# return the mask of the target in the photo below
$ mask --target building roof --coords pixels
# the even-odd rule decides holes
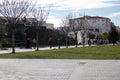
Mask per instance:
[[[105,19],[111,21],[110,18],[103,17],[97,16],[82,16],[84,17],[76,18],[74,19],[86,19],[84,18],[89,19]]]

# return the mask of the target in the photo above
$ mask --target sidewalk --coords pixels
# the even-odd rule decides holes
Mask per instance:
[[[120,80],[120,60],[78,60],[60,59],[0,59],[0,80]]]
[[[37,49],[29,49],[19,48],[15,48],[15,52],[22,52],[35,51]],[[0,50],[0,54],[11,53],[12,52],[12,48],[8,48],[8,50]],[[39,48],[39,50],[46,50],[58,49],[58,46],[54,47],[53,47],[50,49],[50,47],[47,47]],[[74,46],[68,46],[68,48],[75,48],[75,44]],[[66,46],[62,46],[59,48],[66,48]],[[82,47],[82,45],[77,46],[80,47]],[[86,44],[86,46],[87,46],[87,45]]]
[[[72,74],[69,80],[120,80],[120,67],[119,69],[120,65],[120,60],[86,60],[83,62],[79,62],[77,66],[76,67],[76,68]]]

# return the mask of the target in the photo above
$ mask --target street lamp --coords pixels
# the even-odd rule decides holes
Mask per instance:
[[[82,38],[82,42],[84,48],[85,45],[85,31],[83,30],[81,30]]]
[[[27,49],[27,32],[26,32],[28,28],[26,28],[26,24],[27,20],[25,16],[24,16],[23,20],[24,28],[25,26],[24,30],[25,42],[25,46]]]
[[[39,21],[35,21],[36,31],[36,40],[37,38],[36,47],[37,47],[36,51],[39,51]],[[36,26],[36,24],[37,24],[37,25]]]
[[[77,39],[77,35],[78,31],[75,31],[75,38],[76,46],[77,48],[77,44],[78,40]]]

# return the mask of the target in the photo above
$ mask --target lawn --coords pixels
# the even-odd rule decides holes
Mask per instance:
[[[17,58],[32,59],[120,59],[120,46],[118,45],[114,46],[99,46],[87,47],[71,48],[59,49],[49,50],[39,51],[27,52],[12,54],[13,53],[7,54],[0,54],[0,58]]]

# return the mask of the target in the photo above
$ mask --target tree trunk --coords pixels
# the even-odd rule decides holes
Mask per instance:
[[[66,48],[68,48],[68,38],[66,38]]]
[[[39,51],[39,32],[37,30],[36,35],[36,40],[37,38],[36,47],[37,47],[36,51]]]
[[[77,32],[75,32],[75,38],[76,46],[75,46],[77,49]]]
[[[85,47],[85,34],[83,34],[82,38],[83,36],[83,47]]]
[[[15,53],[15,30],[13,28],[12,33],[12,53]]]

